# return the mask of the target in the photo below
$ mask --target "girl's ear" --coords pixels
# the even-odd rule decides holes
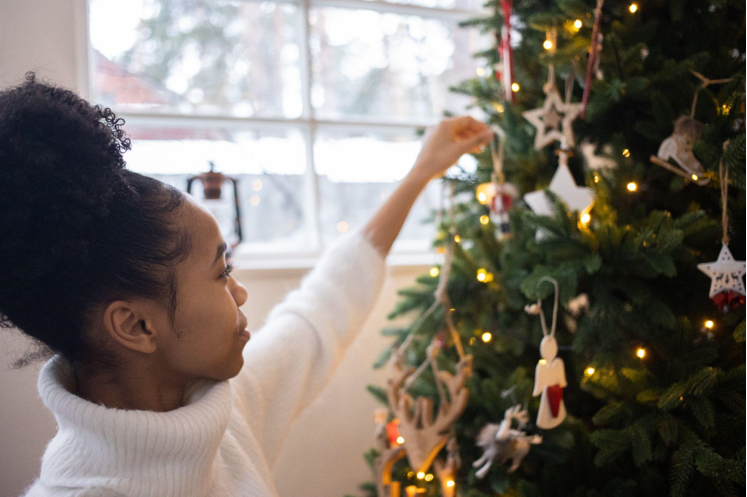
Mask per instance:
[[[103,315],[104,326],[109,335],[118,343],[132,350],[149,354],[154,352],[156,348],[155,336],[149,320],[145,318],[142,311],[136,303],[119,300],[110,303],[106,308]]]

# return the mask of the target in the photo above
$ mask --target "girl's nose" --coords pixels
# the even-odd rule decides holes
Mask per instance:
[[[236,280],[235,279],[235,284],[232,290],[232,294],[236,302],[239,307],[243,305],[246,301],[248,297],[248,293],[246,287]]]

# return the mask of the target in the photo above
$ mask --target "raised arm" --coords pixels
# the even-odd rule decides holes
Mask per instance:
[[[299,287],[291,292],[270,312],[263,327],[255,332],[244,350],[245,365],[233,382],[238,391],[238,410],[243,413],[262,447],[270,467],[274,465],[293,421],[321,392],[338,366],[346,349],[362,328],[379,295],[385,276],[385,259],[413,204],[428,182],[451,166],[464,153],[490,141],[486,126],[467,117],[442,122],[426,135],[424,146],[414,167],[384,204],[363,228],[340,237],[326,250],[314,269],[303,278]]]
[[[493,135],[488,126],[467,116],[443,120],[436,126],[429,129],[424,138],[423,146],[414,166],[395,192],[375,214],[362,231],[370,236],[372,242],[384,257],[387,255],[400,231],[413,204],[426,185],[433,179],[441,176],[466,152],[477,152],[492,139]]]

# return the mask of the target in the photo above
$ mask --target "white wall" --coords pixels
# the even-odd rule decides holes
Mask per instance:
[[[388,341],[377,333],[387,324],[385,316],[396,304],[396,289],[412,284],[415,277],[427,270],[427,266],[390,266],[382,294],[366,325],[352,345],[339,369],[322,395],[296,422],[276,470],[276,479],[281,495],[291,497],[342,497],[345,493],[361,495],[356,485],[372,478],[362,455],[373,443],[373,409],[378,406],[365,389],[367,383],[384,384],[383,371],[373,371],[370,366]],[[38,75],[66,87],[78,90],[75,40],[80,0],[0,0],[0,88],[20,82],[27,70],[35,70]],[[39,365],[17,371],[10,368],[12,360],[22,355],[27,345],[22,336],[7,330],[0,330],[0,451],[0,497],[16,496],[38,475],[41,456],[47,443],[56,433],[55,419],[39,400],[36,385]],[[240,271],[234,273],[249,290],[249,299],[243,309],[249,318],[250,329],[257,329],[269,311],[290,290],[297,287],[306,270]]]

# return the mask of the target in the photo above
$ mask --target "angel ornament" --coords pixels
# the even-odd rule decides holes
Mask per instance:
[[[552,429],[559,425],[566,418],[566,410],[563,399],[563,390],[567,385],[564,362],[561,358],[557,357],[558,346],[555,337],[559,299],[558,281],[548,277],[544,277],[538,282],[551,281],[555,287],[555,299],[551,329],[549,333],[548,332],[539,297],[537,303],[525,308],[528,313],[540,315],[544,337],[540,345],[541,358],[536,367],[533,397],[541,395],[539,409],[536,423],[537,427],[544,429]]]

